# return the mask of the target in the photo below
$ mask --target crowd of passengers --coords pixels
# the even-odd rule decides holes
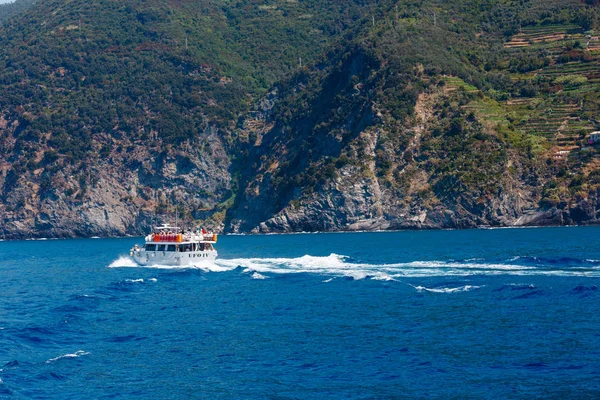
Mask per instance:
[[[213,249],[211,243],[188,243],[186,244],[177,245],[171,244],[145,244],[145,251],[158,251],[181,252],[204,251]]]

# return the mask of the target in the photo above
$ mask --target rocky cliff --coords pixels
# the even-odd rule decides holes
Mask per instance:
[[[5,163],[2,169],[11,171],[0,178],[0,187],[4,187],[0,210],[3,217],[3,236],[9,238],[50,237],[73,237],[139,235],[148,231],[157,220],[175,221],[175,216],[189,220],[206,218],[207,209],[212,216],[221,199],[231,196],[230,185],[231,177],[228,171],[230,161],[217,130],[210,130],[194,141],[185,142],[179,146],[168,145],[159,140],[150,145],[144,142],[132,142],[125,140],[113,142],[114,138],[105,137],[100,141],[93,144],[98,153],[88,158],[82,165],[74,166],[59,158],[50,162],[52,171],[48,174],[48,166],[44,165],[43,152],[38,155],[40,167],[32,171],[23,170],[16,172]],[[106,147],[105,141],[110,141],[111,152],[102,152]],[[218,219],[214,228],[220,228]]]
[[[539,209],[539,194],[535,190],[541,183],[536,179],[529,160],[513,149],[505,150],[507,144],[474,120],[456,137],[450,134],[435,136],[439,131],[439,120],[435,108],[450,98],[437,86],[426,92],[419,93],[415,106],[415,115],[400,129],[385,124],[386,116],[372,107],[367,112],[373,122],[344,145],[337,145],[338,153],[319,160],[313,170],[315,174],[315,185],[311,187],[304,186],[286,187],[284,193],[273,189],[280,163],[287,155],[281,154],[268,164],[258,168],[255,174],[261,181],[251,178],[243,200],[236,210],[244,217],[230,221],[230,229],[234,231],[273,232],[352,230],[471,228],[479,226],[505,226],[543,223],[546,214]],[[482,158],[494,157],[493,161],[481,166]],[[480,134],[482,139],[473,139]]]

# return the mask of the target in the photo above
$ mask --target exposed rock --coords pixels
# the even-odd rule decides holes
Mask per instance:
[[[193,142],[186,142],[179,148],[162,149],[160,143],[155,147],[143,147],[124,142],[120,147],[130,149],[122,152],[113,151],[108,157],[88,162],[88,167],[81,169],[62,162],[62,170],[53,174],[51,180],[43,183],[44,173],[37,177],[31,172],[27,172],[3,193],[3,203],[0,207],[0,218],[2,222],[2,235],[9,239],[40,237],[74,237],[140,235],[146,233],[157,220],[175,222],[175,208],[180,204],[185,204],[185,216],[187,223],[193,223],[193,216],[197,210],[212,210],[230,190],[229,160],[216,130],[209,130],[203,138]],[[223,229],[217,224],[213,229]]]

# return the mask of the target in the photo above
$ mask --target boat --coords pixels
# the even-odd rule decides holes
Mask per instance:
[[[214,261],[218,255],[213,245],[217,242],[217,234],[207,232],[203,229],[194,231],[185,231],[178,227],[165,224],[154,229],[154,232],[145,237],[145,243],[143,246],[135,245],[130,249],[130,255],[136,263],[143,266],[152,265],[184,266],[189,265],[200,264],[209,261]]]

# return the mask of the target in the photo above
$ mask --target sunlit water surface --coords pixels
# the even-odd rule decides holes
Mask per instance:
[[[218,262],[189,268],[137,267],[126,254],[140,238],[0,242],[0,398],[87,399],[126,398],[189,399],[273,398],[278,399],[446,397],[527,398],[531,397],[600,398],[600,249],[600,227],[451,231],[243,236],[220,236],[218,244]]]

